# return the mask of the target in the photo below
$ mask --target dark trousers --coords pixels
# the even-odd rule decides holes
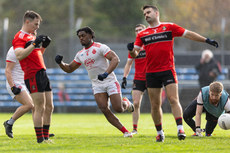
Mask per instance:
[[[195,122],[193,118],[196,114],[197,100],[196,98],[195,100],[193,100],[191,104],[186,107],[184,112],[183,115],[184,121],[191,127],[194,132],[196,131],[196,127]],[[217,122],[218,118],[214,116],[205,110],[204,106],[203,108],[203,112],[206,112],[206,119],[207,121],[205,129],[206,130],[206,134],[211,135],[214,130],[217,124]]]

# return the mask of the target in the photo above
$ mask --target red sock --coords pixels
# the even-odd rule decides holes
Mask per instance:
[[[157,125],[155,125],[157,131],[161,131],[162,129],[162,123],[161,123]]]
[[[177,126],[178,125],[182,125],[182,117],[177,117],[179,118],[175,118]]]
[[[133,130],[136,130],[137,132],[137,124],[133,124]]]
[[[36,133],[37,139],[43,139],[43,127],[35,127],[35,131]]]
[[[124,126],[120,129],[119,129],[122,133],[129,132]]]
[[[44,139],[47,140],[49,139],[49,129],[50,125],[43,125],[43,131]]]

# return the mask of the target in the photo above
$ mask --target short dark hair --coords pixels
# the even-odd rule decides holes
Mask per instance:
[[[88,27],[84,27],[77,30],[76,34],[77,34],[78,36],[79,32],[83,31],[93,36],[91,37],[94,38],[95,38],[95,34],[93,30],[89,27],[87,26]]]
[[[27,10],[24,15],[23,20],[24,23],[26,20],[30,20],[31,21],[35,19],[36,18],[40,20],[41,22],[42,20],[42,19],[40,15],[34,11],[30,10]]]
[[[142,24],[137,24],[135,27],[135,28],[140,27],[144,28],[145,30],[146,26]]]
[[[144,10],[148,8],[151,8],[156,11],[160,11],[159,10],[156,6],[150,5],[144,5],[142,8],[142,10]]]

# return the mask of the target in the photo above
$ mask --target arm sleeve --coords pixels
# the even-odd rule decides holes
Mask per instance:
[[[80,65],[82,64],[81,59],[80,61],[79,57],[81,51],[77,53],[74,59],[74,63],[75,62]]]
[[[184,35],[185,32],[186,34],[186,30],[185,29],[181,27],[176,24],[173,23],[171,27],[172,29],[172,36],[175,37],[180,37]]]
[[[202,93],[200,92],[197,98],[197,104],[199,105],[203,105]]]
[[[224,108],[225,112],[230,112],[230,100],[228,99]]]
[[[101,44],[100,48],[100,52],[104,55],[102,56],[106,56],[111,50],[107,45],[103,44]]]
[[[136,39],[135,44],[134,42],[134,47],[137,48],[141,48],[141,47],[143,44],[142,39],[141,41],[140,33],[138,33]]]

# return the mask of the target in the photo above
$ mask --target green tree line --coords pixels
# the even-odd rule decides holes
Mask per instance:
[[[3,30],[3,22],[4,18],[9,18],[9,29],[7,35],[7,43],[8,49],[11,45],[11,42],[16,32],[20,30],[22,23],[22,18],[26,10],[33,10],[37,12],[42,16],[43,20],[38,31],[39,34],[44,34],[48,35],[52,38],[52,42],[46,54],[49,54],[44,58],[53,57],[59,52],[68,52],[70,37],[72,35],[75,44],[79,42],[76,36],[76,31],[75,24],[78,18],[82,19],[81,27],[84,26],[89,26],[93,28],[96,34],[96,41],[101,41],[104,43],[126,43],[135,40],[134,28],[136,24],[141,23],[147,25],[144,19],[141,7],[146,4],[152,4],[159,7],[161,15],[161,21],[173,22],[183,27],[197,32],[207,37],[211,37],[220,41],[221,35],[221,19],[224,18],[226,19],[225,41],[228,41],[230,37],[229,27],[230,23],[229,19],[230,13],[229,8],[230,4],[230,0],[149,0],[9,0],[0,0],[0,48],[3,48],[4,37]],[[70,12],[71,4],[73,4],[73,27],[70,26]],[[54,65],[54,60],[46,60],[49,65]],[[225,49],[230,49],[230,43],[226,42],[226,45]],[[191,49],[197,49],[194,45]],[[77,47],[70,46],[75,50]]]

